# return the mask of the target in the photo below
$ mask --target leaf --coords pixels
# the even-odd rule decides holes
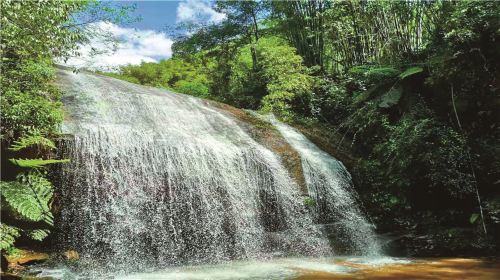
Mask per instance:
[[[51,230],[45,229],[35,229],[37,230],[30,231],[28,235],[34,240],[41,241],[47,237],[49,235],[50,231]]]
[[[9,148],[9,150],[13,151],[17,151],[33,146],[39,146],[51,149],[55,149],[56,147],[53,141],[50,140],[40,135],[40,134],[36,132],[26,137],[23,137],[19,140],[15,141]]]
[[[402,95],[402,88],[398,86],[399,87],[394,87],[389,90],[386,94],[381,97],[381,102],[379,103],[379,107],[384,108],[389,108],[397,104],[398,104],[399,101]]]
[[[371,98],[373,98],[374,95],[380,87],[380,85],[376,85],[369,88],[369,89],[364,91],[360,93],[354,98],[354,102],[356,103],[360,103],[366,101]]]
[[[479,214],[475,213],[473,213],[470,218],[469,221],[471,224],[474,224],[477,220],[479,218]]]
[[[408,77],[422,72],[423,70],[423,68],[419,67],[413,67],[406,69],[404,72],[399,75],[400,80],[401,79],[404,79]]]
[[[19,229],[15,227],[9,226],[1,222],[0,227],[0,250],[5,250],[13,246],[14,243],[16,238],[20,236]]]
[[[399,200],[397,197],[393,196],[391,196],[390,199],[391,204],[396,204],[400,201]]]
[[[29,168],[36,168],[43,167],[46,165],[58,163],[66,163],[70,161],[69,159],[56,160],[52,159],[9,159],[10,162],[20,167]]]
[[[32,221],[43,221],[49,225],[53,225],[53,216],[50,210],[50,204],[53,194],[52,184],[47,179],[36,173],[30,173],[26,174],[21,174],[18,176],[16,181],[6,182],[0,182],[0,186],[1,194],[9,204],[13,208],[24,217]]]

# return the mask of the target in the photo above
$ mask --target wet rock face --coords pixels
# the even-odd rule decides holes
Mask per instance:
[[[222,110],[229,115],[238,121],[238,124],[257,142],[272,151],[280,157],[284,166],[297,184],[298,184],[303,195],[308,195],[306,184],[299,153],[288,143],[272,124],[261,119],[255,116],[251,113],[247,111],[233,107],[229,105],[210,100],[205,100],[206,104],[207,104]]]
[[[355,152],[349,140],[344,138],[340,133],[335,132],[335,129],[331,127],[326,127],[318,123],[313,125],[307,125],[295,123],[293,126],[303,134],[312,142],[321,149],[339,160],[351,171],[355,165],[358,159],[354,156]]]

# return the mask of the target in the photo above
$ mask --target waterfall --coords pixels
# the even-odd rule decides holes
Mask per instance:
[[[324,210],[312,210],[305,206],[303,195],[277,155],[254,140],[228,115],[197,98],[154,88],[145,87],[106,77],[87,73],[76,74],[66,70],[59,70],[59,84],[64,93],[63,101],[66,113],[62,130],[68,136],[59,146],[59,155],[72,160],[58,171],[58,211],[56,223],[59,227],[58,241],[64,249],[75,249],[80,253],[82,265],[89,271],[138,271],[153,270],[175,264],[213,263],[227,260],[279,256],[324,256],[333,254],[327,234],[316,223],[323,223],[320,212],[333,219],[340,219],[339,225],[344,231],[346,240],[352,240],[355,251],[373,236],[352,198],[348,174],[339,163],[330,157],[330,163],[326,164],[325,155],[302,146],[300,137],[291,141],[302,156],[302,163],[310,194]],[[301,135],[278,124],[281,131],[288,140],[290,134]]]

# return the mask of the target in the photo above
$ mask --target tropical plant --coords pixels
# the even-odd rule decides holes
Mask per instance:
[[[2,229],[3,233],[0,241],[4,250],[14,245],[15,238],[24,235],[34,240],[42,241],[50,232],[50,227],[53,226],[53,215],[51,212],[51,208],[53,193],[53,188],[52,184],[46,177],[47,172],[45,168],[50,164],[67,162],[70,160],[40,159],[9,159],[12,164],[27,170],[17,175],[16,180],[12,181],[0,181],[0,188],[1,196],[11,210],[7,212],[15,219],[19,218],[26,221],[35,223],[42,222],[46,227],[37,229],[29,228],[23,228],[19,226],[12,226],[2,223]],[[35,147],[39,149],[51,150],[55,148],[54,143],[37,132],[35,132],[26,137],[14,142],[10,150],[18,152]],[[3,204],[1,208],[6,208]]]

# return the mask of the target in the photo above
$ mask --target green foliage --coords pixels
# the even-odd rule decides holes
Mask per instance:
[[[168,88],[183,93],[201,97],[208,97],[209,94],[208,81],[205,74],[200,67],[200,62],[193,58],[189,61],[180,58],[176,59],[163,60],[159,63],[143,63],[137,66],[131,65],[122,67],[119,73],[101,73],[101,74],[144,85]]]
[[[307,74],[306,69],[302,64],[302,59],[299,55],[295,54],[295,49],[285,44],[277,38],[262,38],[256,46],[258,60],[262,67],[262,72],[266,82],[266,86],[268,93],[262,100],[262,110],[273,112],[283,119],[291,119],[293,116],[293,111],[297,111],[299,106],[306,103],[310,98],[313,82],[312,78]]]
[[[309,197],[305,197],[304,200],[304,205],[307,207],[313,207],[316,205],[316,201],[313,198]]]
[[[13,208],[24,217],[32,221],[43,221],[49,225],[53,225],[53,216],[50,210],[51,199],[53,195],[52,184],[39,173],[37,172],[31,172],[18,175],[16,181],[8,182],[1,182],[1,193],[4,198],[9,204]]]
[[[232,103],[239,107],[256,109],[260,106],[260,102],[263,96],[266,95],[265,81],[263,79],[261,71],[255,71],[258,69],[254,69],[252,55],[252,47],[255,51],[255,45],[246,45],[239,49],[233,61],[231,61],[231,69],[229,81],[229,95]]]
[[[417,74],[423,72],[423,68],[419,67],[413,67],[406,69],[404,72],[399,75],[400,80],[401,79],[405,79],[406,78]]]
[[[126,75],[120,73],[106,72],[97,71],[97,73],[103,75],[118,79],[123,80],[128,82],[137,84],[141,84],[140,80],[138,78],[130,76],[126,76]]]
[[[473,224],[477,221],[480,216],[479,214],[475,213],[474,213],[470,216],[469,221],[472,225]]]
[[[302,10],[304,14],[302,18],[306,21],[316,21],[322,28],[316,31],[324,42],[323,52],[316,52],[316,57],[323,57],[324,68],[337,73],[344,72],[355,66],[370,64],[397,64],[419,54],[427,45],[438,27],[437,20],[443,18],[442,12],[444,4],[440,1],[324,1],[327,8],[324,12],[318,13],[309,12],[307,8]],[[302,29],[306,29],[310,26],[305,25]]]
[[[11,151],[18,151],[29,148],[35,146],[39,148],[55,149],[56,147],[53,141],[42,136],[40,132],[36,130],[31,132],[27,136],[23,137],[18,140],[14,141],[8,149]]]
[[[178,91],[179,92],[187,94],[204,98],[207,98],[209,95],[208,88],[205,84],[198,82],[194,81],[190,82],[185,80],[179,80],[181,81],[177,81],[174,85],[174,89]]]
[[[29,233],[30,238],[37,241],[41,241],[45,239],[50,233],[50,230],[44,229],[39,229],[31,231]]]
[[[16,238],[20,237],[19,229],[15,227],[9,226],[3,223],[0,223],[0,250],[4,251],[12,247],[14,243]]]
[[[20,167],[27,168],[38,168],[43,167],[50,164],[61,163],[66,163],[70,161],[69,159],[55,160],[57,159],[8,159],[11,163]]]
[[[393,86],[389,91],[382,96],[380,102],[378,106],[382,108],[389,108],[393,106],[398,104],[398,103],[401,98],[403,91],[401,87],[399,86]]]
[[[295,49],[287,45],[285,41],[276,37],[263,37],[255,44],[247,45],[240,49],[232,65],[232,74],[230,80],[230,91],[233,96],[242,95],[253,101],[247,103],[259,104],[260,98],[263,111],[273,112],[283,119],[291,119],[293,116],[293,111],[303,104],[310,98],[313,81],[302,64],[302,58],[295,54]],[[255,50],[255,57],[257,61],[258,69],[254,68],[252,50]]]
[[[473,182],[468,167],[463,138],[451,129],[443,126],[431,119],[420,119],[416,117],[406,117],[396,124],[388,127],[388,134],[387,141],[376,145],[374,151],[378,158],[385,159],[386,172],[390,172],[390,178],[394,178],[396,186],[401,182],[399,178],[411,178],[425,183],[432,193],[432,188],[438,189],[445,188],[453,196],[457,197],[471,194],[473,189]],[[411,181],[404,184],[411,184]]]
[[[143,63],[138,66],[126,66],[121,68],[120,74],[106,73],[106,75],[146,85],[170,88],[179,92],[201,97],[218,99],[240,107],[255,109],[261,108],[265,111],[273,112],[283,119],[292,119],[294,110],[307,110],[307,102],[311,97],[313,78],[308,75],[307,70],[302,64],[302,58],[295,53],[295,49],[278,37],[262,37],[255,43],[246,45],[239,48],[231,62],[221,61],[218,57],[212,58],[208,52],[200,52],[199,54],[166,60],[156,63]],[[224,82],[219,80],[221,68],[230,69],[229,73],[221,73],[230,78]],[[218,83],[226,83],[230,91],[221,90]],[[211,52],[220,53],[224,49],[214,48]],[[232,53],[223,53],[227,55],[231,57]]]
[[[0,101],[2,108],[0,115],[2,123],[2,135],[4,139],[14,139],[30,133],[33,129],[37,129],[39,133],[46,135],[55,134],[58,128],[58,124],[63,120],[63,114],[61,110],[61,104],[58,100],[60,94],[56,87],[47,82],[55,78],[54,71],[51,64],[46,60],[36,62],[31,60],[27,60],[13,66],[15,68],[3,68],[3,74],[0,80],[3,91],[2,98]]]
[[[277,33],[282,34],[301,56],[304,60],[304,64],[308,67],[317,66],[323,67],[326,61],[324,56],[325,50],[325,26],[325,16],[329,8],[332,6],[330,1],[273,1],[269,3],[271,10],[271,16],[273,26]]]
[[[385,82],[388,80],[394,80],[395,76],[396,78],[400,72],[400,71],[392,67],[386,66],[381,67],[377,66],[363,66],[357,66],[349,69],[349,74],[356,78],[357,78],[363,81],[368,85],[371,85]]]
[[[21,1],[6,0],[2,2],[2,15],[1,20],[2,32],[2,55],[4,63],[15,63],[20,57],[39,58],[55,57],[56,56],[65,57],[76,54],[78,48],[77,43],[82,41],[84,38],[81,33],[77,32],[71,28],[63,28],[72,20],[71,15],[81,9],[85,3],[78,1],[29,1],[25,2]],[[12,55],[14,52],[17,56]]]

